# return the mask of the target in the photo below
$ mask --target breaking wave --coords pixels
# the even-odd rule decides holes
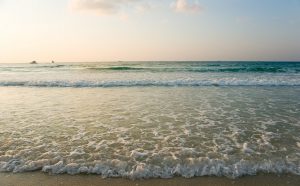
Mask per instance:
[[[294,80],[266,80],[254,79],[248,80],[242,79],[238,79],[232,78],[234,79],[219,79],[197,80],[171,80],[167,81],[149,80],[133,80],[121,81],[123,80],[115,81],[87,81],[83,80],[73,81],[66,81],[62,80],[52,81],[0,81],[0,86],[13,87],[72,87],[76,88],[76,87],[80,88],[89,87],[153,87],[151,86],[158,87],[190,87],[213,86],[300,86],[300,81]]]
[[[299,165],[283,160],[276,161],[266,160],[262,162],[253,162],[245,160],[241,160],[231,164],[229,164],[222,160],[206,158],[190,158],[184,163],[179,163],[173,166],[163,166],[151,165],[143,163],[138,163],[134,165],[131,165],[125,161],[117,160],[117,159],[102,161],[98,161],[91,164],[65,163],[67,162],[61,161],[44,159],[36,161],[24,162],[22,160],[12,159],[7,162],[0,162],[0,172],[24,172],[40,170],[54,174],[63,174],[65,173],[73,175],[78,174],[98,174],[105,178],[110,177],[121,177],[133,179],[154,178],[171,178],[175,176],[181,176],[187,178],[206,176],[223,176],[234,179],[242,176],[251,175],[255,175],[258,173],[266,173],[283,174],[288,173],[298,175],[300,175],[300,169]]]

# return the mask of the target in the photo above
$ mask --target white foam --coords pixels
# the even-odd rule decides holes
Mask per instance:
[[[235,74],[230,76],[229,74],[218,75],[212,74],[197,74],[199,75],[182,73],[172,74],[161,74],[161,76],[156,76],[151,73],[149,74],[122,74],[124,73],[116,74],[82,74],[77,74],[69,75],[60,74],[60,76],[55,76],[52,74],[47,74],[45,78],[43,74],[39,74],[27,76],[26,75],[18,77],[14,76],[9,76],[0,78],[0,86],[13,86],[36,87],[133,87],[140,86],[144,87],[151,86],[163,86],[167,87],[190,86],[267,86],[300,86],[300,75],[275,75],[265,74],[261,75],[253,74]],[[113,118],[117,120],[122,118],[118,117]]]
[[[242,149],[243,152],[249,154],[255,153],[254,152],[254,150],[248,147],[248,143],[244,143]]]
[[[189,178],[197,176],[225,176],[230,178],[234,178],[246,175],[254,175],[260,172],[269,173],[278,173],[276,174],[288,173],[300,175],[300,166],[286,161],[277,161],[273,162],[268,160],[261,162],[257,162],[255,163],[250,161],[242,160],[229,164],[225,161],[216,159],[202,158],[190,158],[187,163],[184,164],[180,163],[173,166],[163,166],[165,167],[151,165],[143,163],[137,163],[136,165],[130,166],[125,162],[119,160],[115,160],[100,162],[94,165],[87,166],[74,163],[65,164],[61,161],[53,165],[45,165],[50,163],[48,160],[42,160],[38,162],[30,162],[30,165],[24,166],[19,166],[19,162],[15,160],[10,161],[7,165],[0,163],[1,171],[15,171],[13,172],[29,171],[41,169],[45,172],[49,172],[55,174],[67,173],[68,174],[78,174],[82,173],[93,174],[99,174],[105,177],[125,177],[133,179],[150,178],[156,177],[167,178],[172,177],[177,175]]]
[[[79,148],[76,148],[74,151],[70,152],[69,156],[73,158],[78,158],[79,156],[79,159],[82,155],[86,154],[83,149]]]
[[[137,158],[141,158],[148,155],[148,153],[146,152],[139,152],[135,150],[133,150],[130,155],[130,157]]]
[[[286,80],[288,81],[277,80],[279,81],[259,80],[256,81],[252,80],[196,80],[190,81],[180,80],[175,81],[105,81],[107,82],[91,81],[44,81],[0,81],[0,86],[11,86],[34,87],[138,87],[143,86],[141,87],[154,86],[170,87],[185,86],[190,86],[194,87],[201,86],[300,86],[300,81],[294,81]]]

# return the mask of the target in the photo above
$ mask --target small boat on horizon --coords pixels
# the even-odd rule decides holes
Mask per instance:
[[[37,64],[37,62],[36,61],[32,61],[32,62],[29,63],[31,64]]]

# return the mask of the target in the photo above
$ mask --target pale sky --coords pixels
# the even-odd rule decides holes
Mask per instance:
[[[97,61],[123,61],[190,60],[270,60],[300,61],[300,0],[154,0],[11,0],[0,0],[0,63],[15,62],[28,62],[34,60],[41,62],[48,62],[52,60],[64,62]]]

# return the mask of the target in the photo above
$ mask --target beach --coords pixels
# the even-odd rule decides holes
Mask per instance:
[[[266,175],[250,176],[239,179],[233,180],[224,178],[216,177],[206,177],[187,179],[183,178],[163,179],[137,180],[130,180],[118,178],[110,178],[104,179],[100,176],[92,175],[78,175],[74,176],[68,175],[49,175],[41,173],[32,173],[14,174],[10,174],[0,173],[0,185],[7,186],[64,186],[104,186],[108,185],[113,186],[150,186],[154,185],[161,186],[203,186],[254,186],[258,185],[265,186],[283,186],[287,185],[291,186],[295,186],[299,185],[300,181],[300,176],[286,175]]]

